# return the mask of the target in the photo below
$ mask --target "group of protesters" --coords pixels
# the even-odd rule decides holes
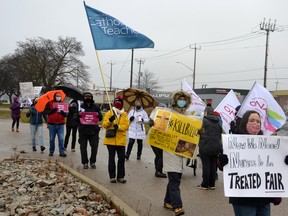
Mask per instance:
[[[53,156],[55,149],[55,138],[57,134],[58,144],[59,156],[66,157],[65,151],[68,147],[69,139],[72,130],[72,136],[71,151],[75,153],[76,137],[78,132],[81,156],[81,162],[84,169],[89,169],[89,164],[92,169],[96,169],[96,158],[98,149],[100,128],[98,122],[102,121],[102,127],[106,129],[105,136],[103,142],[107,147],[108,153],[108,171],[111,183],[126,183],[125,174],[125,159],[129,160],[134,143],[136,140],[138,145],[137,152],[137,160],[141,160],[143,144],[143,140],[146,134],[144,124],[148,122],[151,127],[154,125],[153,116],[149,117],[141,105],[141,100],[135,100],[135,107],[128,113],[124,111],[123,104],[123,96],[118,96],[114,99],[112,108],[103,117],[99,106],[94,103],[93,96],[90,92],[83,92],[83,102],[79,108],[77,100],[72,100],[69,104],[69,112],[59,110],[55,104],[63,101],[61,94],[56,92],[53,100],[46,104],[44,112],[38,112],[35,108],[38,98],[35,98],[29,110],[26,114],[30,119],[30,127],[32,139],[32,150],[37,152],[35,138],[36,132],[38,132],[41,152],[45,150],[43,139],[43,119],[47,122],[47,126],[49,130],[49,156]],[[221,170],[229,161],[227,155],[223,153],[223,149],[221,141],[222,128],[221,119],[214,111],[211,106],[207,106],[204,113],[203,124],[199,134],[200,138],[199,145],[199,153],[202,163],[202,181],[198,188],[205,190],[215,190],[216,170],[216,163]],[[174,211],[176,216],[185,214],[181,198],[180,186],[183,170],[185,157],[151,146],[155,155],[155,177],[168,178],[168,182],[164,199],[164,208]],[[262,215],[266,216],[270,215],[270,203],[277,205],[281,203],[281,198],[237,197],[232,197],[228,200],[233,206],[234,212],[236,216],[245,215]],[[255,111],[247,111],[237,126],[237,132],[232,133],[243,134],[262,135],[260,115]],[[176,112],[184,115],[188,115],[187,110],[191,103],[191,95],[181,90],[173,92],[170,109]],[[97,124],[89,124],[84,120],[86,112],[91,113],[96,113]],[[16,123],[16,131],[19,132],[19,120],[13,114],[12,132],[14,129]],[[19,112],[20,106],[17,104],[12,104],[11,109],[13,113],[17,108]],[[87,150],[88,142],[91,148],[91,153],[89,159]],[[128,147],[126,150],[127,130],[129,138]],[[283,161],[288,165],[288,156],[286,156]],[[66,123],[66,135],[64,140],[64,127]],[[118,158],[117,165],[115,161],[116,153]],[[20,102],[15,99],[15,103]]]

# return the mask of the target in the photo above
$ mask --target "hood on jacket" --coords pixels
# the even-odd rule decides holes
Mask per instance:
[[[217,116],[212,115],[208,115],[203,118],[205,118],[213,122],[220,122],[220,118]]]
[[[16,101],[17,103],[17,99],[19,99],[16,95],[13,99],[14,104]]]
[[[69,104],[70,106],[73,102],[74,103],[78,104],[78,101],[75,99],[74,99],[70,101]]]
[[[182,108],[181,109],[185,111],[186,110],[188,109],[192,101],[191,95],[190,94],[186,92],[181,90],[176,90],[178,91],[173,92],[172,96],[171,105],[173,108],[178,108],[177,103],[177,101],[181,96],[185,97],[186,103],[186,105]]]

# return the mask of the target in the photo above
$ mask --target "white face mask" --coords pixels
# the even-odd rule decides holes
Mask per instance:
[[[60,102],[61,101],[61,97],[56,97],[56,101]]]

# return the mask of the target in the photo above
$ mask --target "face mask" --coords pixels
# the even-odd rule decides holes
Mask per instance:
[[[93,103],[94,102],[93,99],[89,98],[85,99],[84,98],[84,103]]]
[[[56,101],[60,102],[61,101],[61,97],[56,97]]]
[[[260,130],[260,125],[258,124],[253,123],[249,122],[248,122],[246,126],[246,131],[247,129],[248,134],[252,135],[256,135],[260,132],[261,128]]]
[[[185,107],[186,103],[186,101],[180,100],[177,101],[177,106],[181,108]]]
[[[141,109],[141,106],[136,106],[136,108],[137,110]]]
[[[113,103],[115,104],[113,104],[115,108],[120,109],[122,109],[122,103],[117,101],[115,102]]]

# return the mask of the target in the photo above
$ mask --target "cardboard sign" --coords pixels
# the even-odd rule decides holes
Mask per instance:
[[[68,103],[60,102],[58,103],[53,103],[53,108],[58,108],[57,112],[60,112],[62,109],[64,112],[68,112]]]
[[[96,112],[81,112],[81,116],[80,120],[81,124],[88,125],[97,125],[98,123],[98,113]]]
[[[154,125],[149,131],[147,142],[151,145],[170,152],[189,158],[193,158],[194,156],[195,150],[198,144],[199,140],[198,130],[202,127],[202,118],[201,120],[194,117],[189,117],[173,111],[173,110],[165,108],[155,108],[155,114],[152,118],[154,121]]]
[[[280,136],[241,135],[234,135],[222,135],[224,154],[227,154],[229,161],[227,165],[224,168],[223,172],[225,196],[232,197],[288,197],[288,166],[284,162],[285,156],[288,155],[288,137]]]

